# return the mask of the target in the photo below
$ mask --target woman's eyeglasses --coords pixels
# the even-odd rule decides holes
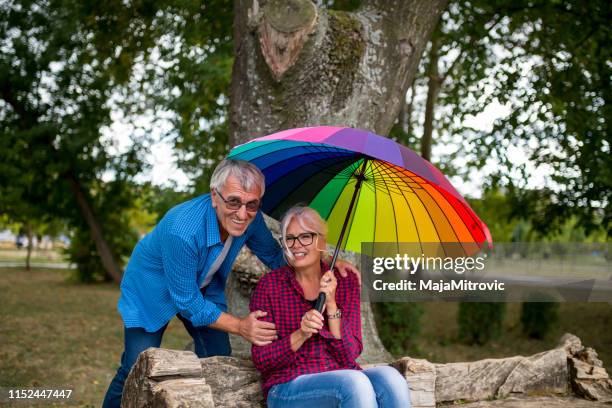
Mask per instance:
[[[259,209],[260,205],[260,200],[254,200],[244,203],[239,199],[235,197],[230,197],[229,199],[225,199],[219,190],[215,188],[215,190],[218,195],[224,202],[227,208],[231,210],[238,210],[244,205],[248,212],[255,212]]]
[[[286,236],[284,243],[281,237],[280,242],[281,246],[285,246],[288,248],[293,248],[297,240],[302,246],[308,246],[312,244],[314,240],[314,237],[319,234],[315,232],[307,232],[297,235],[299,236],[294,236],[290,235]]]

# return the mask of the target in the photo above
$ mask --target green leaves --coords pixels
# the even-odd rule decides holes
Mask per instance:
[[[113,226],[112,217],[120,216],[132,202],[122,199],[114,183],[126,188],[129,178],[118,177],[108,185],[101,183],[102,174],[110,173],[132,177],[140,171],[141,163],[134,149],[129,149],[124,155],[114,156],[101,136],[101,130],[111,123],[109,100],[131,74],[134,64],[133,56],[152,40],[148,30],[134,27],[146,27],[147,15],[139,15],[138,7],[118,1],[105,2],[103,9],[93,2],[50,1],[30,1],[6,2],[0,9],[1,52],[0,59],[0,116],[4,120],[0,133],[0,162],[3,170],[0,176],[0,209],[14,220],[25,222],[53,219],[64,219],[83,236],[87,236],[89,226],[84,222],[67,179],[75,179],[85,193],[100,223],[127,238],[131,235],[119,224]],[[112,247],[117,257],[130,250],[117,244]],[[136,241],[128,239],[130,247]],[[117,50],[123,50],[114,58]]]
[[[446,77],[439,99],[441,118],[440,127],[452,135],[461,135],[465,143],[472,147],[464,173],[468,179],[474,168],[482,168],[492,157],[501,164],[495,177],[497,185],[509,187],[517,182],[511,175],[524,165],[515,161],[517,147],[525,152],[533,168],[524,174],[523,183],[543,169],[550,168],[553,172],[548,192],[552,196],[546,212],[550,219],[542,228],[549,229],[569,213],[578,215],[583,223],[591,228],[601,225],[612,233],[612,162],[609,149],[610,81],[612,74],[609,18],[612,14],[612,5],[606,1],[498,1],[459,1],[451,4],[440,25],[440,56],[447,61]],[[465,126],[466,120],[479,114],[492,102],[508,108],[508,114],[498,119],[490,131]]]
[[[169,113],[172,128],[166,137],[174,143],[179,167],[193,177],[193,193],[208,192],[208,178],[216,163],[224,157],[228,150],[228,130],[227,126],[231,69],[233,62],[232,36],[233,4],[228,1],[215,1],[204,3],[193,1],[177,2],[169,2],[167,6],[160,9],[153,23],[159,40],[155,49],[159,56],[156,63],[167,67],[163,70],[149,69],[143,81],[155,85],[146,92],[148,99],[155,101],[155,109]]]
[[[136,238],[127,216],[132,210],[138,189],[133,180],[144,168],[143,153],[156,138],[151,134],[157,125],[171,123],[170,131],[161,135],[174,142],[181,167],[195,176],[192,188],[199,193],[207,190],[209,172],[227,151],[227,107],[232,58],[231,32],[233,17],[233,3],[229,1],[141,1],[125,2],[120,0],[71,2],[62,0],[32,1],[7,1],[0,6],[0,130],[0,211],[18,219],[39,217],[67,219],[76,231],[72,255],[84,272],[81,279],[92,279],[103,270],[97,259],[92,260],[101,244],[110,244],[111,251],[118,260],[129,254]],[[83,220],[82,207],[77,206],[68,180],[76,180],[103,230],[105,242],[93,242],[88,230],[92,226]],[[111,111],[132,124],[132,145],[118,152],[113,143]]]

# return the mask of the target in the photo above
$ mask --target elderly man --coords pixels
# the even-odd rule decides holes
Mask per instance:
[[[237,317],[228,313],[224,295],[225,284],[235,258],[244,244],[263,262],[273,270],[285,264],[281,249],[267,228],[259,208],[265,187],[264,176],[257,167],[245,161],[225,160],[217,166],[211,178],[210,193],[180,204],[169,210],[156,227],[136,245],[123,277],[118,307],[124,323],[124,349],[121,359],[121,365],[110,385],[102,407],[119,407],[125,380],[139,353],[150,347],[159,347],[165,329],[172,318],[177,315],[193,339],[196,353],[200,358],[218,355],[229,355],[231,351],[228,333],[240,335],[255,345],[267,345],[277,338],[274,324],[258,320],[265,312],[255,311],[245,317]],[[349,271],[359,273],[349,264],[339,262],[343,277]]]

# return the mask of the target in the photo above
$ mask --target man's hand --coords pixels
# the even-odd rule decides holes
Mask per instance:
[[[335,265],[338,269],[342,277],[345,278],[348,276],[348,273],[354,273],[358,280],[360,287],[361,285],[361,276],[360,272],[355,266],[348,262],[337,259]]]
[[[274,323],[262,321],[259,321],[258,318],[268,315],[265,311],[257,310],[257,311],[252,312],[247,316],[241,319],[240,318],[239,330],[239,334],[248,341],[257,346],[263,346],[271,343],[277,339],[277,334]]]

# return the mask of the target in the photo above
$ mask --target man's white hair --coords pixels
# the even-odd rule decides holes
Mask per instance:
[[[281,220],[281,230],[283,247],[285,255],[290,259],[294,258],[292,253],[287,248],[287,243],[286,239],[288,226],[294,219],[304,230],[318,233],[325,238],[327,237],[327,224],[316,210],[304,205],[296,205],[287,210]]]
[[[210,186],[211,193],[216,189],[221,190],[228,178],[228,177],[233,176],[240,182],[241,186],[245,191],[249,191],[254,187],[259,187],[261,192],[260,197],[264,196],[265,188],[265,177],[258,167],[247,161],[231,159],[225,159],[216,167],[211,177]]]

